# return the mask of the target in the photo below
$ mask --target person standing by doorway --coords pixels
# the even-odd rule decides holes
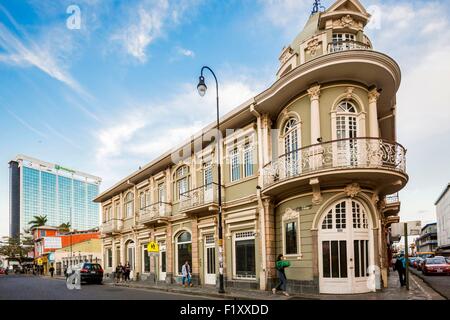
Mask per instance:
[[[396,260],[395,265],[395,269],[398,273],[399,278],[400,282],[400,286],[402,287],[406,285],[406,261],[403,254],[401,254]]]
[[[272,289],[273,294],[276,294],[277,291],[281,289],[283,294],[286,296],[290,296],[289,295],[286,290],[287,280],[285,273],[285,268],[290,267],[290,262],[286,260],[284,256],[280,254],[277,259],[276,264],[277,275],[279,279],[279,283],[276,287]]]
[[[192,287],[191,278],[191,269],[188,261],[186,261],[184,265],[182,267],[182,283],[183,287],[190,286]]]
[[[130,281],[130,277],[131,269],[129,262],[127,262],[124,269],[125,277],[125,282]]]

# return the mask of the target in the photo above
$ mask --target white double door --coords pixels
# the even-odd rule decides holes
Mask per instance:
[[[368,222],[362,223],[362,214],[367,220],[367,215],[361,212],[361,205],[353,202],[353,200],[347,200],[340,203],[338,214],[334,211],[332,216],[333,222],[333,228],[329,229],[323,229],[323,225],[319,233],[318,243],[319,245],[319,269],[320,275],[319,280],[320,292],[330,294],[350,294],[370,292],[376,290],[368,278],[373,271],[373,253],[372,242],[369,232]],[[336,229],[336,215],[339,225]]]

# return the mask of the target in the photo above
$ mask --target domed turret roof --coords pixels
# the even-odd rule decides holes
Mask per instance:
[[[319,23],[320,13],[316,13],[312,15],[311,15],[302,31],[299,34],[294,40],[291,44],[292,48],[297,48],[302,43],[306,40],[309,39],[317,33],[319,32],[318,25]]]

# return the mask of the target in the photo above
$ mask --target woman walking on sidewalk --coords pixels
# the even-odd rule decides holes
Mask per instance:
[[[285,273],[285,268],[290,266],[290,262],[286,260],[284,256],[280,254],[277,259],[276,263],[277,275],[279,279],[279,283],[276,287],[272,289],[274,295],[277,291],[278,290],[282,289],[282,293],[286,296],[290,296],[289,295],[286,290],[287,280]]]

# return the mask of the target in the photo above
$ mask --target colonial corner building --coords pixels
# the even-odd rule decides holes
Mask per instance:
[[[358,0],[339,0],[325,11],[312,14],[302,32],[281,53],[276,83],[220,119],[222,175],[225,287],[234,287],[270,290],[276,281],[275,261],[278,254],[284,254],[292,265],[287,269],[288,291],[300,293],[355,293],[370,292],[387,285],[388,256],[387,231],[390,224],[399,220],[400,203],[396,194],[408,181],[405,162],[405,148],[396,141],[396,94],[400,85],[400,67],[388,56],[375,50],[364,31],[370,16]],[[177,150],[162,155],[98,196],[95,201],[102,204],[102,237],[106,271],[112,272],[117,264],[130,262],[135,279],[173,283],[180,281],[181,267],[186,260],[191,264],[194,285],[218,285],[218,223],[217,146],[214,140],[204,138],[216,129],[212,123]],[[160,255],[150,258],[145,247],[151,240],[160,244]],[[175,153],[180,158],[173,162]]]

